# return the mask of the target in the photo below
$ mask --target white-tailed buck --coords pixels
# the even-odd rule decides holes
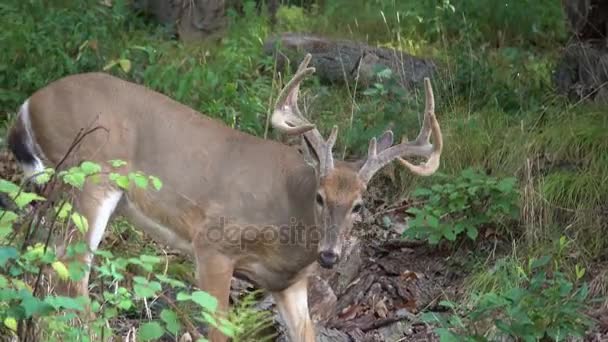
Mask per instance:
[[[88,219],[89,229],[85,238],[91,252],[97,249],[111,216],[116,212],[159,241],[192,256],[195,261],[199,287],[218,298],[220,310],[228,310],[231,276],[242,277],[273,294],[292,341],[315,341],[315,331],[308,312],[307,293],[307,277],[317,264],[329,269],[339,261],[342,245],[362,207],[362,197],[372,175],[395,159],[416,175],[429,175],[437,170],[442,149],[442,135],[434,113],[434,101],[430,81],[425,79],[426,103],[423,126],[416,140],[392,146],[393,134],[389,131],[370,141],[367,158],[353,163],[334,160],[332,150],[337,134],[335,126],[327,140],[299,111],[297,103],[300,82],[315,71],[307,65],[312,57],[307,55],[294,76],[280,93],[271,121],[274,128],[286,134],[302,136],[304,154],[297,148],[243,133],[146,88],[103,73],[88,73],[69,76],[53,82],[35,93],[21,106],[17,120],[9,133],[9,146],[28,176],[41,171],[44,165],[55,166],[64,156],[79,131],[94,124],[106,128],[90,134],[70,156],[72,162],[94,161],[110,172],[110,160],[119,159],[127,162],[124,172],[139,171],[159,177],[165,183],[159,192],[132,188],[125,192],[109,181],[87,182],[75,201],[76,209]],[[79,283],[70,285],[70,294],[88,295],[88,276]],[[413,156],[426,158],[426,163],[416,166],[403,158]],[[211,341],[223,341],[227,338],[216,330],[211,330]],[[90,252],[83,260],[90,265],[93,256]],[[432,133],[435,144],[429,143]]]

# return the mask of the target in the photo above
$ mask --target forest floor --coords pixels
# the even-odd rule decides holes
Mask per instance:
[[[335,311],[317,324],[319,341],[339,341],[370,342],[393,341],[439,341],[439,336],[433,331],[436,327],[422,321],[419,314],[425,312],[432,312],[438,315],[449,315],[451,309],[439,304],[444,300],[458,302],[466,294],[465,281],[472,271],[471,262],[473,251],[466,245],[453,249],[433,247],[421,242],[404,240],[400,235],[407,225],[407,213],[408,203],[387,204],[370,199],[376,207],[368,209],[365,221],[356,226],[353,234],[358,242],[357,257],[350,260],[347,266],[349,275],[341,274],[333,285],[336,296]],[[589,308],[589,314],[600,322],[593,330],[588,332],[584,340],[590,342],[608,341],[608,309]],[[476,246],[475,253],[482,252],[486,255],[501,255],[509,251],[508,243],[490,235]],[[19,182],[20,174],[12,155],[3,149],[0,153],[0,178]],[[118,326],[117,330],[127,336],[131,335],[138,326],[144,314],[141,316],[121,317],[113,322]],[[270,295],[265,295],[255,307],[262,310],[273,310],[279,341],[287,341]],[[232,297],[234,301],[255,289],[250,284],[234,279]],[[388,229],[377,218],[383,214],[388,215],[393,223]],[[106,237],[105,243],[120,248],[127,248],[116,245],[120,238]],[[164,305],[160,303],[145,310],[159,311]],[[592,268],[599,271],[608,266],[604,264]],[[180,255],[175,261],[184,260]],[[175,293],[166,293],[169,298]],[[156,244],[146,237],[151,244]]]

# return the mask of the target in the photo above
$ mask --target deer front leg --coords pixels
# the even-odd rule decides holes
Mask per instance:
[[[207,292],[213,296],[218,300],[218,309],[217,313],[219,317],[225,318],[228,312],[229,304],[229,298],[230,288],[234,267],[232,260],[219,252],[211,251],[198,252],[197,250],[196,254],[197,272],[199,287],[202,290]],[[208,339],[212,342],[223,342],[227,340],[227,336],[223,334],[216,328],[210,327]],[[205,247],[209,250],[209,245]]]
[[[110,186],[95,184],[87,182],[81,193],[79,193],[75,201],[75,210],[87,220],[88,224],[88,230],[84,236],[84,240],[87,246],[87,251],[83,254],[78,255],[75,259],[85,265],[86,269],[83,279],[75,283],[68,281],[59,281],[57,291],[61,294],[72,296],[88,296],[88,287],[90,270],[93,260],[93,254],[97,249],[100,243],[109,221],[119,202],[123,194],[122,192],[115,189]],[[71,237],[58,248],[65,251],[68,244],[78,241],[82,241],[75,230],[71,232]],[[60,255],[60,259],[67,261],[71,259]]]
[[[289,336],[292,342],[315,342],[315,333],[314,326],[310,317],[308,306],[307,287],[307,278],[305,277],[281,292],[277,292],[273,293],[279,312],[286,324]]]

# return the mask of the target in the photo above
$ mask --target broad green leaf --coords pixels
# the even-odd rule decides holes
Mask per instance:
[[[17,331],[17,322],[15,318],[9,316],[4,319],[4,325],[11,330],[15,332]]]
[[[126,73],[128,73],[131,69],[131,61],[127,59],[120,59],[118,62],[118,63],[123,71]]]
[[[9,193],[15,193],[19,191],[20,189],[21,188],[17,185],[13,183],[3,179],[0,179],[0,192]]]
[[[86,179],[86,175],[82,172],[78,171],[72,171],[74,172],[69,172],[64,175],[63,180],[66,183],[75,187],[79,189],[82,189]]]
[[[45,302],[53,307],[57,310],[63,309],[80,311],[84,311],[84,306],[82,302],[84,298],[75,298],[63,296],[48,296],[44,299],[44,303]]]
[[[203,291],[196,291],[192,293],[192,301],[193,301],[201,306],[211,312],[215,312],[216,308],[217,310],[218,303],[217,299],[208,293]]]
[[[170,286],[175,288],[179,287],[183,288],[186,285],[182,282],[178,280],[162,275],[156,274],[155,277],[161,282],[169,284]]]
[[[8,234],[12,233],[13,229],[13,224],[19,217],[17,214],[11,211],[0,210],[0,238],[3,237],[7,236]]]
[[[469,227],[466,231],[468,237],[472,240],[476,240],[476,239],[478,236],[478,231],[477,229],[473,227]]]
[[[163,185],[162,181],[157,177],[153,176],[149,176],[150,181],[151,181],[153,186],[156,191],[160,191]]]
[[[24,208],[27,205],[34,201],[41,201],[45,200],[45,198],[34,193],[26,192],[22,192],[17,195],[14,199],[15,204],[20,208]]]
[[[51,168],[46,168],[44,171],[36,176],[36,182],[39,184],[44,184],[48,183],[55,172],[55,170]]]
[[[69,272],[66,266],[60,261],[56,261],[51,264],[52,268],[56,271],[59,277],[63,280],[67,280],[69,277]]]
[[[546,265],[550,262],[551,258],[550,256],[545,255],[540,258],[532,260],[531,261],[530,267],[531,269],[535,269]]]
[[[141,283],[135,284],[134,283],[133,288],[137,296],[141,298],[146,298],[153,297],[161,290],[161,286],[160,283],[154,281],[146,284]]]
[[[72,211],[73,207],[72,207],[71,203],[67,202],[63,202],[57,207],[55,207],[55,211],[57,212],[57,217],[63,220],[67,218],[68,214]]]
[[[128,190],[130,182],[128,177],[117,173],[110,173],[109,178],[111,180],[118,186],[123,189]]]
[[[71,216],[71,220],[82,234],[84,234],[88,231],[88,227],[89,228],[87,219],[83,216],[76,212],[73,212]]]
[[[427,215],[426,219],[428,226],[435,229],[438,228],[439,224],[439,222],[438,218],[432,215]]]
[[[431,195],[433,193],[430,189],[424,188],[417,188],[412,192],[412,196],[417,197],[422,197]]]
[[[173,311],[168,309],[163,309],[160,314],[160,318],[165,322],[166,328],[169,332],[176,336],[177,336],[181,327],[177,314]]]
[[[129,177],[129,179],[133,181],[137,187],[145,189],[148,185],[148,178],[144,175],[138,172],[136,173],[130,173],[128,177]]]
[[[17,259],[19,254],[17,250],[13,247],[7,246],[3,246],[1,247],[0,248],[0,267],[4,267],[9,260],[12,259]]]
[[[138,335],[138,339],[145,341],[155,340],[160,338],[164,334],[164,330],[158,322],[147,322],[139,327]]]
[[[30,295],[22,300],[21,306],[24,310],[26,318],[32,317],[34,315],[42,315],[50,312],[54,309],[50,305],[42,301],[38,298]]]
[[[140,256],[140,260],[145,263],[152,264],[156,264],[160,262],[161,260],[161,258],[157,256],[145,255],[145,254]]]
[[[185,292],[179,292],[176,297],[176,300],[179,301],[183,301],[192,299],[192,296],[189,294]]]
[[[100,165],[89,161],[84,161],[80,166],[80,168],[84,174],[88,176],[99,173],[102,170]]]

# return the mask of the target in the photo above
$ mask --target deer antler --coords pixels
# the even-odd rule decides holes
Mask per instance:
[[[325,176],[334,166],[332,150],[336,140],[338,131],[338,126],[333,126],[329,139],[326,142],[314,124],[310,123],[301,113],[297,104],[300,85],[304,78],[314,72],[315,68],[311,67],[307,67],[311,59],[311,54],[306,54],[292,79],[288,82],[279,94],[271,119],[271,123],[274,128],[286,134],[293,135],[298,135],[303,134],[304,139],[313,150],[319,160],[319,164],[320,177]]]
[[[369,143],[367,160],[360,170],[359,175],[362,180],[367,183],[378,170],[396,159],[404,166],[416,175],[427,176],[433,174],[439,167],[443,143],[440,127],[434,113],[435,108],[433,90],[429,79],[425,77],[424,81],[425,85],[426,103],[423,125],[419,134],[415,141],[411,142],[405,142],[385,149],[378,153],[376,139],[372,138]],[[415,165],[402,158],[408,156],[419,156],[427,158],[426,163],[419,165]],[[430,136],[432,133],[434,140],[434,144],[430,144]]]

